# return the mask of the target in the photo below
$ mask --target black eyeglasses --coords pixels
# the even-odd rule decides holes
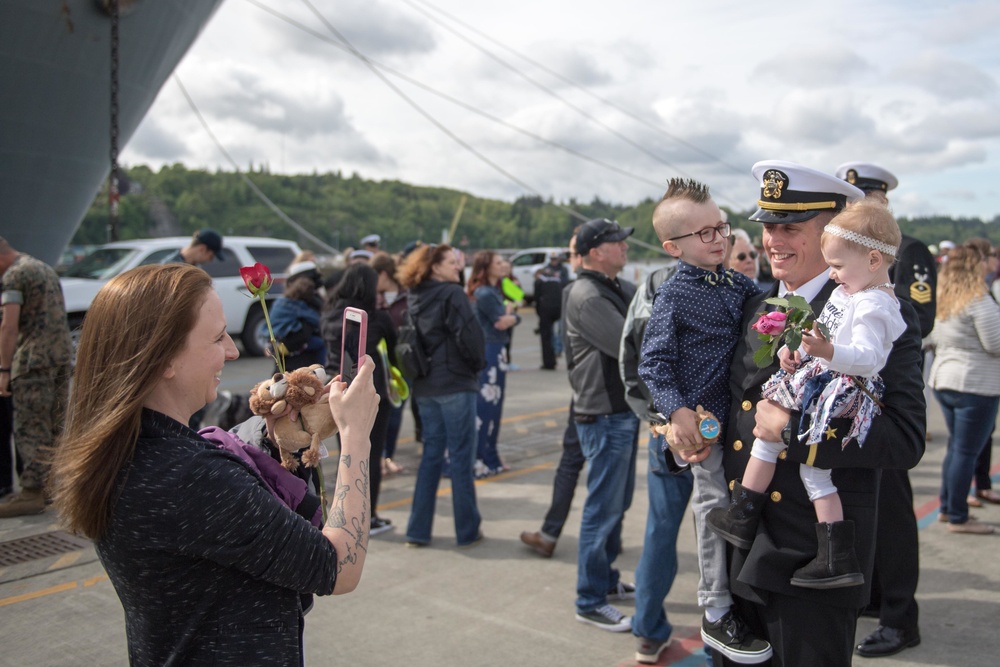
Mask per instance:
[[[742,253],[744,252],[738,253],[735,257],[737,261],[744,261],[749,256],[750,259],[757,259],[758,255],[757,251],[751,251],[748,253]]]
[[[697,235],[703,243],[710,243],[714,241],[717,232],[721,238],[726,238],[730,237],[731,227],[730,223],[722,223],[716,227],[704,229],[699,231],[671,238],[667,240],[673,241]]]

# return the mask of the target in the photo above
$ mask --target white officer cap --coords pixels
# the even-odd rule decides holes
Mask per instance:
[[[873,190],[887,192],[897,187],[898,179],[889,171],[875,164],[864,162],[848,162],[839,166],[836,171],[837,177],[867,192]]]
[[[761,185],[761,192],[757,211],[749,218],[753,221],[782,224],[802,222],[826,211],[837,212],[843,209],[847,203],[865,198],[864,191],[832,175],[791,162],[775,160],[765,160],[752,165],[752,173]]]

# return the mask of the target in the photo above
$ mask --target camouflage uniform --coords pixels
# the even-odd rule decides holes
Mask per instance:
[[[58,276],[52,268],[35,258],[21,253],[3,275],[0,291],[0,305],[20,304],[18,335],[11,371],[11,389],[14,411],[13,425],[15,445],[25,464],[21,479],[22,489],[38,489],[43,487],[47,479],[48,467],[44,450],[53,446],[64,425],[71,371],[71,344],[63,296]]]

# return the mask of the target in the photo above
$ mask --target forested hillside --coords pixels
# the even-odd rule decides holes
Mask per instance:
[[[397,250],[411,240],[440,241],[443,232],[449,229],[465,194],[455,190],[415,186],[395,181],[367,181],[356,174],[346,177],[341,174],[281,175],[258,169],[247,175],[279,208],[313,234],[335,248],[355,246],[364,234],[379,233],[387,250]],[[177,164],[154,171],[143,165],[126,169],[127,191],[120,200],[120,239],[189,234],[201,227],[212,227],[227,235],[272,236],[297,240],[303,247],[315,246],[270,211],[236,172],[193,170]],[[571,216],[566,207],[588,218],[607,217],[636,228],[636,238],[658,246],[650,224],[653,200],[627,204],[611,204],[595,198],[592,202],[555,202],[537,197],[523,197],[511,202],[467,196],[453,241],[469,249],[563,245],[580,220]],[[946,238],[958,242],[974,236],[983,236],[1000,245],[997,219],[984,224],[980,219],[925,218],[899,219],[902,230],[932,244]],[[99,194],[75,236],[73,244],[103,243],[107,235],[107,191]],[[759,235],[759,226],[746,220],[753,209],[730,213],[730,221]],[[632,256],[646,254],[637,247]]]

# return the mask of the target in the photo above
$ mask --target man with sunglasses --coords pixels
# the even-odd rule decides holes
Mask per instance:
[[[631,628],[631,619],[608,603],[609,597],[634,597],[634,587],[621,581],[620,574],[613,564],[621,549],[621,521],[632,500],[637,448],[638,419],[626,402],[624,386],[618,372],[619,345],[629,302],[635,291],[634,286],[617,278],[627,261],[627,237],[635,231],[606,219],[594,219],[583,224],[576,234],[576,248],[582,259],[582,268],[568,290],[564,304],[566,357],[573,394],[576,426],[582,452],[588,463],[587,488],[579,537],[576,619],[607,631],[624,632]]]

